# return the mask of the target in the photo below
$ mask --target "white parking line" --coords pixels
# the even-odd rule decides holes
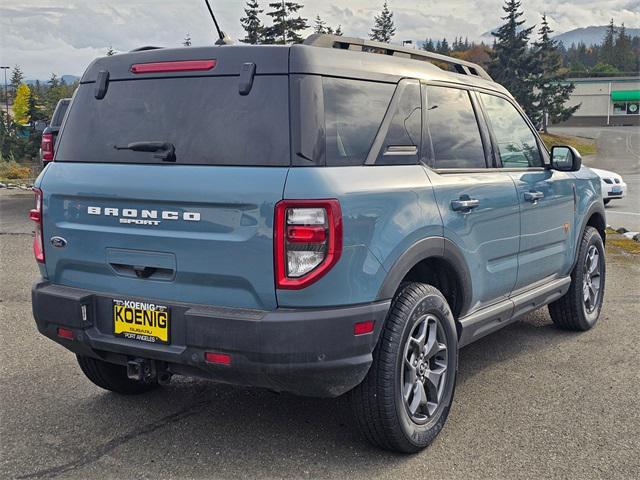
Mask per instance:
[[[636,216],[640,216],[640,213],[632,212],[627,212],[621,211],[623,212],[615,211],[606,211],[607,216],[608,215],[612,214],[631,215]]]

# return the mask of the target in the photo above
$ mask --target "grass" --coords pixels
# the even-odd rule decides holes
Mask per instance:
[[[577,149],[581,156],[597,154],[597,149],[595,141],[586,138],[552,134],[541,133],[541,136],[548,149],[554,146],[566,146],[564,145],[572,146]]]

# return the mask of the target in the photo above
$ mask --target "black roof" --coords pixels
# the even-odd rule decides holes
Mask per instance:
[[[256,63],[256,75],[288,74],[317,74],[395,83],[402,78],[416,78],[429,81],[437,81],[478,87],[508,93],[502,86],[491,80],[490,76],[478,65],[442,55],[360,39],[327,35],[311,35],[304,44],[288,45],[231,45],[178,48],[172,49],[152,47],[146,47],[127,53],[98,58],[89,65],[80,83],[95,82],[100,71],[109,71],[109,80],[142,78],[142,75],[133,74],[130,70],[133,64],[169,61],[216,59],[217,65],[210,71],[163,73],[161,77],[174,77],[216,75],[238,75],[243,64],[249,62]],[[150,78],[157,74],[144,74],[144,78]]]

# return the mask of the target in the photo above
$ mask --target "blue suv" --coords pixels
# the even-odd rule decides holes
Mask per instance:
[[[449,57],[351,38],[316,35],[294,46],[225,46],[178,49],[146,49],[95,60],[84,73],[64,121],[53,162],[46,167],[36,182],[34,250],[42,278],[32,289],[33,312],[40,332],[76,354],[81,370],[97,386],[122,394],[142,393],[168,383],[173,375],[205,377],[216,381],[320,397],[350,396],[359,428],[372,443],[387,449],[412,453],[428,445],[443,427],[452,404],[460,348],[545,305],[558,327],[587,331],[598,320],[605,289],[605,215],[598,176],[582,166],[579,154],[571,147],[546,148],[511,95],[477,65]]]

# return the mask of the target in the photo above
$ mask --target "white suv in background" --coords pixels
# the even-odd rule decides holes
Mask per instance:
[[[595,168],[590,169],[599,176],[601,180],[602,192],[605,205],[609,203],[613,199],[619,199],[625,197],[627,190],[627,185],[623,180],[621,176],[613,172]]]

